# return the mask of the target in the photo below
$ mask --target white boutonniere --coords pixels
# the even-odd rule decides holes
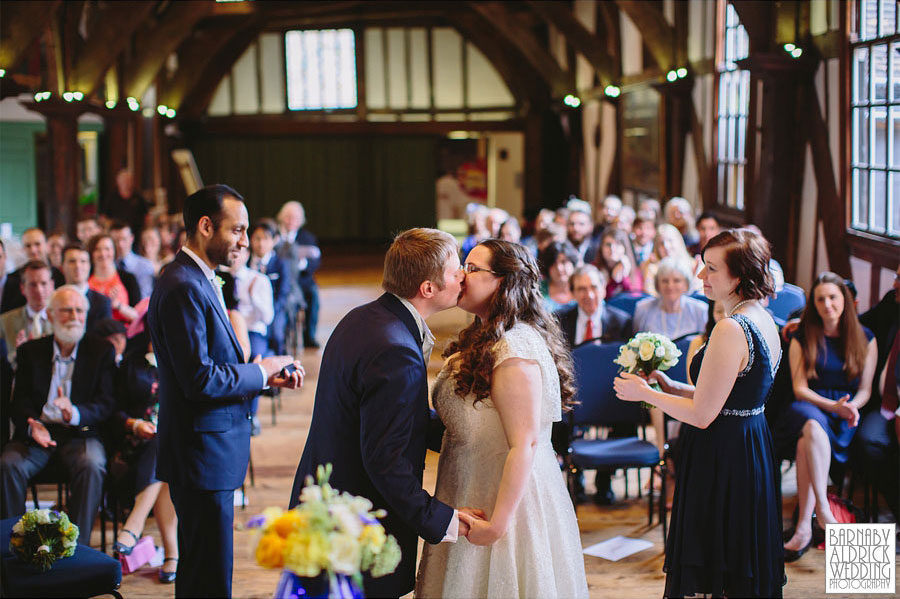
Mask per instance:
[[[219,291],[221,291],[225,283],[225,282],[219,275],[215,275],[213,279],[213,282],[216,286]]]

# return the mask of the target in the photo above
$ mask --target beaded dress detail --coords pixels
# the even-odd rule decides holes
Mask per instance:
[[[425,544],[414,594],[418,597],[497,597],[588,597],[581,542],[574,511],[550,439],[552,422],[561,420],[561,404],[558,375],[552,356],[540,334],[529,325],[519,323],[507,332],[494,347],[495,367],[510,358],[521,358],[538,362],[542,375],[541,432],[526,490],[506,533],[491,546],[474,546],[461,536],[456,543]],[[437,378],[433,391],[434,405],[446,428],[439,462],[435,497],[453,507],[481,507],[491,517],[509,447],[498,413],[489,398],[475,405],[472,394],[464,398],[455,393],[454,356],[450,356]]]
[[[739,374],[721,412],[707,428],[701,429],[684,424],[678,441],[679,455],[676,465],[676,484],[664,569],[667,573],[665,597],[680,597],[697,593],[733,597],[781,597],[784,580],[784,566],[780,488],[777,484],[772,438],[764,413],[764,406],[772,387],[781,356],[773,362],[767,345],[753,321],[740,314],[731,316],[743,329],[749,351],[748,364]],[[702,347],[690,365],[693,380],[697,380],[706,347]]]

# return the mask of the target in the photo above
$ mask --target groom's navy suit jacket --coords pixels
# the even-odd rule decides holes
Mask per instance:
[[[180,252],[157,281],[151,297],[147,314],[150,335],[157,358],[159,379],[159,403],[157,476],[162,480],[187,489],[210,491],[233,490],[242,486],[249,460],[250,434],[250,400],[262,390],[262,376],[258,364],[246,364],[239,343],[211,285],[198,265],[185,252]]]
[[[442,541],[452,517],[453,509],[432,497],[421,488],[427,446],[438,449],[442,427],[432,425],[428,401],[427,373],[421,350],[421,338],[414,317],[394,295],[384,294],[374,302],[355,308],[342,319],[329,339],[323,354],[311,427],[294,482],[290,505],[296,505],[307,475],[315,476],[317,465],[333,463],[330,483],[334,488],[371,499],[376,508],[386,509],[388,514],[382,521],[388,533],[396,536],[404,557],[394,574],[380,578],[365,577],[364,590],[369,597],[397,597],[413,590],[418,536],[433,544]]]

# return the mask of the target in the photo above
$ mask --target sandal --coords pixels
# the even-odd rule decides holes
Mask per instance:
[[[160,583],[166,584],[175,582],[176,578],[177,570],[173,572],[168,572],[164,571],[161,566],[158,572],[158,578]],[[178,562],[178,558],[168,557],[164,559],[164,563],[170,561]]]
[[[130,545],[125,545],[119,541],[115,541],[113,548],[114,553],[127,556],[131,554],[134,548],[139,541],[139,537],[134,533],[128,529],[122,528],[120,532],[124,532],[131,536],[135,540],[134,544]]]

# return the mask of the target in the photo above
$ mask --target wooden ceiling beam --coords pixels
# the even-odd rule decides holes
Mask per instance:
[[[139,50],[136,58],[128,63],[125,73],[122,96],[141,98],[159,73],[169,55],[177,49],[182,42],[190,36],[195,25],[203,18],[211,14],[215,4],[202,0],[182,0],[168,5],[160,18],[151,20],[141,27],[136,34],[134,46]]]
[[[0,68],[4,69],[9,73],[18,66],[33,43],[45,30],[47,26],[56,15],[61,4],[61,0],[57,0],[50,2],[0,2]]]
[[[575,91],[574,77],[570,71],[564,70],[537,38],[531,30],[521,27],[508,8],[502,2],[485,2],[469,1],[468,6],[486,21],[511,45],[516,48],[524,58],[540,76],[547,85],[553,97],[561,97]]]
[[[67,86],[72,91],[79,91],[88,97],[96,90],[107,71],[127,45],[135,31],[155,6],[156,2],[128,1],[98,3],[94,10],[99,11],[95,18],[97,23],[77,57],[71,72],[67,77]]]
[[[616,4],[634,23],[640,32],[644,43],[650,51],[656,63],[662,70],[667,71],[675,67],[674,63],[677,51],[674,27],[668,23],[660,8],[662,3],[652,3],[636,0],[616,0]]]
[[[548,2],[540,0],[528,0],[528,3],[535,12],[559,30],[570,44],[589,61],[600,77],[603,86],[617,81],[615,64],[604,48],[604,42],[596,35],[590,31],[577,19],[572,11],[563,4],[558,2]]]

